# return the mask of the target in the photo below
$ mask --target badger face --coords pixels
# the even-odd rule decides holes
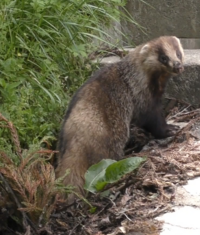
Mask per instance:
[[[141,54],[143,59],[142,63],[143,63],[145,68],[148,72],[152,72],[159,71],[162,73],[166,73],[172,75],[176,75],[180,73],[184,70],[183,64],[184,54],[182,46],[179,39],[177,37],[173,36],[164,36],[162,37],[161,37],[151,41],[142,47],[140,53]]]
[[[166,37],[161,40],[161,45],[157,49],[158,56],[158,60],[161,64],[164,70],[168,71],[169,73],[176,74],[182,73],[184,69],[183,64],[183,50],[179,39],[175,37]]]

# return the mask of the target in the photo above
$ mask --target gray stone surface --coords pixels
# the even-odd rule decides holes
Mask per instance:
[[[200,50],[185,50],[185,61],[184,66],[185,70],[181,75],[170,79],[166,90],[165,96],[171,98],[175,98],[181,101],[183,101],[189,104],[196,105],[200,104]]]
[[[200,182],[200,178],[195,178],[197,179],[189,180],[187,184],[188,185],[186,185],[182,187],[178,187],[177,192],[176,192],[174,212],[165,213],[156,219],[164,221],[163,229],[160,235],[173,235],[177,234],[186,235],[199,235],[200,233],[200,225],[199,221],[200,215],[200,191],[199,186]]]
[[[163,216],[159,217],[160,220],[164,220],[163,231],[159,234],[162,235],[174,235],[178,234],[183,235],[199,235],[200,233],[200,225],[199,221],[200,215],[200,209],[188,206],[183,206],[185,207],[178,207],[174,208],[174,212],[164,214]]]
[[[185,70],[181,75],[171,78],[168,83],[166,90],[165,97],[170,98],[174,98],[189,104],[195,105],[199,105],[200,103],[200,49],[195,49],[197,50],[184,50],[185,54],[185,59],[184,66]],[[112,57],[107,57],[100,60],[101,65],[102,64],[107,64],[114,63],[118,61],[120,61],[120,57],[114,56],[110,56]]]
[[[106,57],[101,59],[102,58],[93,61],[96,63],[97,62],[100,62],[101,65],[105,65],[110,64],[117,62],[121,60],[119,56],[108,56],[110,57]]]
[[[180,38],[181,42],[183,46],[183,48],[188,49],[200,49],[200,39],[198,38],[194,39],[196,38]]]
[[[187,185],[183,186],[183,188],[193,196],[199,196],[199,197],[198,197],[200,201],[200,189],[199,185],[200,187],[200,178],[195,178],[197,179],[189,180]]]
[[[131,23],[124,21],[121,22],[122,28],[125,34],[129,36],[131,40],[128,42],[129,46],[131,42],[135,42],[137,45],[150,39],[163,35],[175,35],[181,38],[200,38],[200,4],[199,0],[181,0],[157,0],[145,1],[149,4],[146,4],[140,0],[128,0],[126,7],[127,11],[132,15],[136,22],[144,28],[145,33],[143,33],[140,27]]]

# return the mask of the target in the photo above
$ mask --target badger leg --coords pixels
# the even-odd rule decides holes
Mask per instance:
[[[69,157],[64,155],[59,159],[58,165],[55,171],[56,177],[57,178],[62,177],[66,174],[66,170],[69,169],[69,173],[63,180],[63,184],[65,185],[69,185],[75,188],[71,190],[75,192],[75,193],[72,193],[67,196],[67,203],[69,204],[73,203],[75,198],[77,198],[76,193],[79,194],[81,196],[85,196],[85,192],[83,188],[84,184],[84,175],[87,169],[87,164],[86,166],[87,160],[87,159],[82,158],[78,158],[73,156]],[[66,195],[63,195],[63,198],[66,198]]]
[[[160,108],[156,108],[158,109],[152,110],[152,111],[148,116],[147,122],[145,123],[144,128],[146,130],[150,132],[155,138],[160,139],[168,137],[175,135],[177,131],[179,128],[178,126],[170,125],[167,124],[164,116],[161,109]]]

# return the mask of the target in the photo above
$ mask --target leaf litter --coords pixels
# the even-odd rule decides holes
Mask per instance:
[[[87,199],[93,208],[91,208],[79,199],[71,205],[67,205],[61,201],[56,204],[49,221],[44,228],[37,228],[37,233],[27,224],[26,235],[38,234],[41,235],[102,235],[159,235],[162,228],[162,222],[155,219],[158,215],[172,210],[175,199],[178,186],[186,184],[188,180],[200,176],[200,109],[186,105],[178,104],[170,111],[167,117],[169,123],[173,123],[181,126],[175,136],[160,140],[156,140],[143,130],[139,129],[135,126],[131,126],[131,136],[135,137],[133,143],[125,148],[126,157],[132,157],[137,156],[142,157],[146,157],[147,159],[136,172],[129,173],[116,183],[106,186],[106,190],[110,192],[109,196],[103,198],[100,193],[96,194],[90,193]],[[0,218],[4,215],[3,211],[0,211]],[[24,233],[15,232],[19,235]]]
[[[165,212],[172,211],[173,203],[176,197],[177,186],[186,184],[188,180],[200,175],[200,108],[195,109],[190,106],[182,104],[173,108],[167,118],[169,123],[173,123],[181,127],[175,136],[160,140],[154,139],[142,130],[133,127],[131,134],[136,136],[139,140],[135,139],[135,145],[131,146],[133,150],[141,149],[142,144],[145,145],[141,151],[130,153],[130,149],[125,152],[130,154],[125,157],[135,156],[146,157],[148,158],[135,173],[130,173],[117,183],[112,184],[106,189],[110,191],[110,196],[102,198],[100,194],[90,194],[87,199],[96,209],[94,213],[90,213],[90,208],[84,206],[82,202],[78,199],[72,206],[65,206],[58,204],[49,224],[50,231],[55,231],[51,234],[86,235],[119,235],[123,234],[132,235],[159,235],[162,228],[162,223],[154,218]]]

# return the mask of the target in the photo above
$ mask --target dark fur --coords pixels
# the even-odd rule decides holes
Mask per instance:
[[[173,127],[167,124],[162,113],[161,103],[161,99],[166,83],[170,76],[182,72],[183,68],[182,64],[183,50],[178,40],[174,37],[161,37],[138,47],[121,61],[103,68],[94,74],[75,94],[67,110],[61,130],[59,141],[59,160],[56,172],[57,177],[63,176],[67,168],[70,168],[70,173],[64,180],[65,185],[70,184],[77,187],[77,192],[83,193],[84,175],[87,169],[93,164],[98,162],[102,159],[106,158],[118,160],[124,156],[123,150],[129,138],[129,131],[131,120],[137,126],[143,128],[150,133],[156,138],[164,138],[173,135]]]

